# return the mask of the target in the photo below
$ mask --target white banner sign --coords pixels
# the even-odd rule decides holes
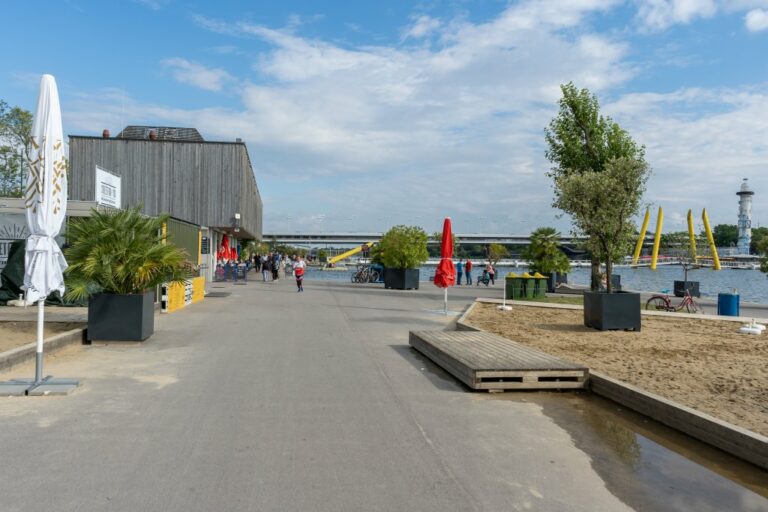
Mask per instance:
[[[108,206],[116,208],[121,208],[121,177],[118,176],[96,165],[96,177],[95,200],[97,204]]]

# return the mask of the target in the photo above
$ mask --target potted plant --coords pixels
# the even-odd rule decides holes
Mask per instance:
[[[399,225],[391,228],[388,232],[384,234],[373,253],[373,257],[382,263],[386,269],[384,277],[385,288],[404,289],[419,289],[419,266],[428,260],[427,244],[428,236],[424,230],[419,227]]]
[[[529,262],[529,271],[533,273],[538,272],[543,275],[547,276],[547,292],[554,292],[557,284],[568,281],[566,275],[570,268],[569,260],[559,246],[559,242],[561,235],[554,227],[541,227],[531,232],[530,243],[521,253],[522,258]]]
[[[103,340],[144,341],[154,332],[154,315],[153,292],[156,287],[164,283],[183,282],[193,274],[185,252],[164,240],[161,229],[168,216],[148,217],[141,214],[140,206],[125,210],[93,211],[90,217],[71,221],[68,227],[66,256],[69,266],[66,272],[67,297],[73,299],[88,299],[88,340]]]
[[[602,330],[615,329],[629,329],[640,330],[640,293],[614,292],[612,279],[613,263],[619,261],[630,250],[634,228],[632,217],[637,214],[649,172],[647,164],[641,159],[618,158],[609,161],[602,172],[589,172],[556,177],[555,185],[560,193],[555,205],[571,215],[577,231],[588,236],[588,248],[605,266],[605,291],[584,291],[584,325]]]

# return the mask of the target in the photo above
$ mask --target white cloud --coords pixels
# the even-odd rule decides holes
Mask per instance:
[[[177,81],[203,89],[213,91],[220,91],[223,87],[225,82],[233,80],[232,76],[222,69],[216,68],[209,68],[194,62],[181,58],[170,58],[162,60],[161,64],[172,71],[173,76]]]
[[[768,29],[768,10],[756,9],[748,12],[745,18],[745,24],[748,29],[753,32],[756,32]]]
[[[758,134],[768,132],[768,87],[731,89],[683,89],[667,94],[629,94],[604,108],[639,141],[647,145],[647,156],[654,169],[654,175],[649,184],[647,199],[658,203],[667,208],[693,208],[696,212],[706,207],[713,218],[735,224],[736,199],[735,194],[742,177],[749,177],[751,185],[758,191],[768,192],[768,178],[764,171],[768,155],[768,144]],[[767,216],[768,211],[756,206],[756,215]]]
[[[105,127],[147,122],[199,127],[206,138],[230,140],[240,136],[247,141],[264,199],[267,230],[303,229],[303,218],[323,219],[324,225],[353,230],[381,229],[398,222],[421,223],[436,230],[443,215],[453,215],[459,231],[511,232],[548,224],[567,230],[567,219],[556,221],[551,204],[551,183],[544,173],[550,167],[544,156],[543,129],[556,112],[560,84],[571,80],[611,100],[604,108],[648,148],[648,157],[655,171],[646,199],[662,203],[683,197],[694,208],[708,206],[714,223],[720,214],[729,220],[735,208],[722,202],[722,191],[737,186],[743,174],[768,191],[758,172],[768,159],[768,148],[754,136],[768,130],[768,91],[743,89],[713,90],[685,89],[669,94],[616,94],[637,72],[626,63],[630,50],[624,43],[589,30],[588,17],[618,4],[612,0],[530,1],[514,4],[486,23],[471,23],[465,19],[441,20],[430,29],[434,37],[430,46],[399,45],[346,47],[324,40],[302,37],[292,30],[197,18],[198,23],[210,30],[245,39],[258,39],[270,45],[253,63],[259,82],[239,82],[241,105],[235,109],[210,108],[194,110],[173,109],[117,97],[115,91],[105,91],[103,97],[83,98],[67,116],[69,125],[98,134]],[[176,79],[215,91],[233,77],[182,59],[168,59],[169,68],[192,74]],[[691,5],[675,14],[680,19],[695,17]],[[418,19],[404,28],[404,34],[418,24]],[[297,205],[296,194],[308,198]]]
[[[713,18],[718,12],[735,13],[751,10],[745,18],[747,28],[752,31],[763,30],[768,23],[765,18],[768,17],[768,0],[634,0],[638,7],[637,17],[643,29],[650,31],[662,30],[676,24],[686,24],[698,19]]]
[[[413,24],[404,31],[402,38],[404,40],[409,38],[418,39],[426,37],[438,30],[441,25],[441,21],[426,15],[421,15],[416,18]]]
[[[709,18],[716,13],[718,6],[716,0],[638,0],[640,4],[638,10],[638,16],[645,28],[652,30],[661,30],[678,23],[688,23],[697,18]]]

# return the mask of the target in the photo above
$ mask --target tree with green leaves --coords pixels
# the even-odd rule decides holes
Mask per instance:
[[[493,267],[495,267],[498,261],[505,258],[509,256],[509,250],[504,245],[495,243],[487,245],[487,257],[490,261]]]
[[[738,239],[738,226],[734,224],[733,225],[727,224],[717,224],[712,230],[714,240],[717,247],[732,247],[737,245]]]
[[[22,197],[25,179],[23,162],[28,159],[28,153],[33,117],[30,112],[18,107],[11,107],[4,101],[0,100],[0,196],[7,197]]]
[[[608,294],[612,292],[611,279],[613,264],[629,253],[633,245],[636,227],[632,219],[640,211],[642,199],[650,173],[647,163],[640,159],[619,158],[608,161],[600,172],[588,171],[555,177],[555,187],[559,192],[555,203],[556,207],[571,215],[576,231],[588,236],[588,248],[599,263],[605,264]]]
[[[760,254],[760,248],[763,244],[763,240],[768,239],[768,228],[764,227],[751,228],[751,235],[750,252],[753,254]]]
[[[579,89],[571,82],[561,86],[562,96],[559,102],[559,112],[545,131],[545,138],[548,145],[546,156],[553,164],[548,175],[556,182],[553,206],[557,207],[562,200],[562,189],[557,186],[558,180],[583,173],[602,173],[610,163],[620,158],[638,162],[641,166],[645,164],[645,148],[634,141],[628,133],[609,117],[601,115],[597,97],[585,89]],[[591,265],[591,290],[599,290],[601,278],[599,258],[593,251]],[[589,244],[591,249],[600,245],[598,240],[591,240]],[[572,198],[565,198],[565,203],[570,203]]]
[[[531,233],[530,243],[522,252],[521,256],[530,263],[530,271],[544,274],[559,273],[566,273],[570,268],[569,260],[565,254],[560,248],[560,241],[561,235],[555,228],[549,227],[539,227]]]
[[[428,235],[421,227],[398,225],[393,227],[383,235],[374,253],[376,261],[380,261],[386,268],[405,269],[417,268],[428,260],[427,244]]]

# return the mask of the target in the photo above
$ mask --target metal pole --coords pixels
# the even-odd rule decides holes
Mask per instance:
[[[447,315],[447,286],[444,290],[444,314]]]
[[[35,380],[35,384],[39,384],[42,380],[43,362],[43,348],[44,326],[44,306],[45,300],[44,298],[38,301],[37,337],[36,358]]]

